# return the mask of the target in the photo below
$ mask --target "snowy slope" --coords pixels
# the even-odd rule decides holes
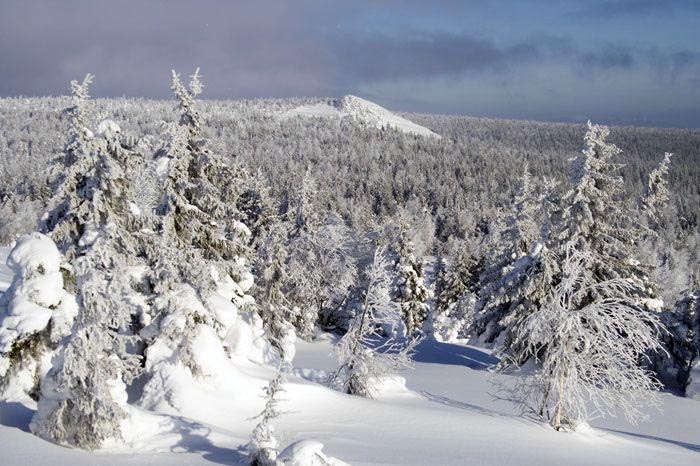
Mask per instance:
[[[571,434],[557,433],[547,427],[516,416],[507,402],[493,400],[488,394],[492,389],[487,372],[479,368],[492,359],[478,349],[454,345],[433,343],[421,345],[415,371],[406,373],[409,390],[395,387],[377,400],[368,400],[331,391],[320,385],[293,376],[287,385],[282,408],[287,413],[276,422],[276,430],[284,445],[304,437],[322,441],[327,453],[355,465],[450,465],[473,464],[496,465],[555,465],[560,464],[583,465],[597,464],[624,465],[632,464],[695,465],[700,455],[700,443],[692,426],[700,413],[697,402],[670,396],[664,397],[665,415],[653,414],[653,423],[632,427],[616,420],[598,421],[594,430]],[[254,422],[248,418],[262,407],[262,402],[245,404],[230,401],[230,394],[223,390],[191,399],[183,409],[187,417],[172,416],[169,421],[163,415],[163,424],[172,430],[143,438],[136,450],[115,454],[94,454],[58,447],[37,438],[26,432],[33,407],[17,404],[0,404],[0,447],[4,453],[3,464],[10,465],[173,464],[244,464],[242,446]],[[328,357],[330,346],[328,341],[314,344],[300,343],[298,364],[308,375],[333,368],[335,362]],[[248,369],[262,378],[272,375],[268,370],[252,367]],[[236,391],[246,391],[246,387],[231,387]]]
[[[345,118],[351,118],[376,128],[391,127],[407,133],[423,136],[428,136],[440,138],[440,136],[428,129],[396,115],[384,108],[370,101],[352,95],[348,95],[334,101],[331,105],[323,103],[312,105],[301,106],[286,112],[282,116],[286,118],[297,116],[311,117],[332,118],[340,119]]]
[[[337,366],[330,354],[334,337],[326,336],[316,343],[298,342],[293,374],[288,377],[280,408],[285,414],[274,423],[282,446],[304,438],[323,442],[325,453],[354,465],[553,465],[628,464],[695,465],[700,459],[700,438],[695,427],[700,416],[700,402],[666,394],[662,396],[663,412],[650,411],[651,422],[632,427],[622,419],[599,419],[592,422],[594,428],[574,433],[558,433],[546,426],[520,417],[509,402],[492,398],[493,380],[504,381],[508,376],[493,376],[485,369],[497,360],[483,350],[463,345],[424,341],[419,345],[414,370],[404,372],[405,385],[400,379],[386,385],[378,399],[368,400],[335,392],[318,383]],[[111,452],[92,453],[60,447],[39,439],[28,432],[29,421],[36,407],[32,402],[0,402],[0,462],[3,466],[26,465],[154,465],[245,464],[244,446],[256,420],[251,418],[263,408],[261,388],[275,373],[271,367],[236,358],[225,377],[212,381],[183,382],[177,410],[166,406],[154,406],[158,414],[131,407],[134,419],[127,427],[128,443]],[[0,279],[9,283],[9,272],[0,265]],[[0,257],[8,251],[0,249]]]

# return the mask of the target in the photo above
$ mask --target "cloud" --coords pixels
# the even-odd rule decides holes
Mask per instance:
[[[593,17],[598,19],[605,18],[615,19],[621,17],[630,17],[653,14],[676,14],[680,12],[685,13],[689,12],[700,13],[700,3],[696,0],[596,0],[587,2],[577,2],[570,16],[576,17],[585,16]]]
[[[466,8],[464,1],[450,0],[429,8],[419,0],[404,1],[262,0],[254,2],[189,1],[181,0],[122,1],[89,0],[38,1],[3,0],[0,18],[0,95],[29,95],[66,94],[69,81],[92,71],[97,77],[93,92],[94,96],[122,96],[170,97],[169,76],[172,67],[186,75],[199,65],[204,76],[206,98],[309,96],[337,95],[409,81],[416,84],[391,98],[403,108],[422,98],[416,94],[440,85],[446,94],[469,82],[487,83],[491,86],[483,108],[501,109],[511,105],[512,96],[540,92],[539,87],[576,87],[585,82],[645,76],[645,88],[629,85],[629,95],[666,90],[671,82],[692,101],[698,93],[688,91],[700,74],[700,57],[696,47],[671,42],[657,47],[610,39],[615,32],[592,39],[579,33],[584,28],[593,28],[592,11],[656,8],[643,0],[599,1],[574,23],[579,29],[569,30],[569,23],[549,24],[540,18],[551,9],[553,18],[583,2],[558,3],[550,0],[534,2],[532,14],[517,1],[486,2]],[[547,77],[524,87],[524,76],[534,67]],[[471,18],[470,27],[460,25],[454,18]],[[684,5],[680,0],[670,0],[679,12]]]

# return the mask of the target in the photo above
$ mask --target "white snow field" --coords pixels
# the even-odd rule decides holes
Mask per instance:
[[[332,105],[324,103],[301,106],[281,114],[285,118],[297,116],[327,118],[352,118],[379,129],[389,127],[408,133],[423,136],[427,136],[440,138],[440,136],[429,129],[403,118],[372,102],[352,95],[346,95],[340,99],[334,100]]]
[[[700,402],[663,393],[662,412],[650,411],[650,422],[632,427],[622,419],[596,419],[590,427],[574,433],[557,433],[547,426],[518,416],[510,402],[491,397],[493,376],[484,369],[497,360],[479,348],[425,340],[419,345],[414,370],[386,382],[376,400],[370,400],[335,392],[318,383],[336,365],[331,353],[333,337],[325,335],[312,344],[298,341],[293,373],[289,375],[279,408],[286,413],[275,421],[275,430],[282,446],[305,438],[323,443],[323,453],[353,465],[648,465],[700,465],[700,436],[696,427],[700,414]],[[31,465],[225,465],[246,464],[244,445],[257,420],[252,419],[264,406],[261,389],[274,374],[274,369],[234,356],[229,375],[195,383],[183,381],[174,403],[179,407],[155,406],[156,413],[130,405],[131,420],[123,426],[126,444],[110,446],[109,451],[89,452],[57,446],[30,434],[28,426],[36,405],[30,401],[0,402],[0,466]],[[11,282],[10,272],[4,265],[7,248],[0,249],[0,292]]]

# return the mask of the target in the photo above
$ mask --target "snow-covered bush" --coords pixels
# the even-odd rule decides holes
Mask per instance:
[[[653,368],[666,387],[684,392],[690,396],[695,393],[696,388],[690,386],[700,383],[697,372],[692,372],[700,359],[700,287],[696,282],[694,289],[685,291],[676,302],[674,309],[665,311],[661,315],[662,321],[669,332],[662,332],[660,338],[666,351],[651,355],[653,363]]]
[[[306,220],[298,220],[302,226],[293,230],[289,243],[286,265],[285,295],[292,306],[293,323],[300,338],[310,340],[315,334],[315,328],[318,323],[329,327],[338,325],[336,311],[342,307],[357,277],[355,258],[351,255],[349,245],[351,239],[349,230],[343,221],[336,216],[330,216],[324,224],[311,224]]]

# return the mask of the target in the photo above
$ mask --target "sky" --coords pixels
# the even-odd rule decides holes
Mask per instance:
[[[593,121],[610,124],[700,128],[700,0],[258,0],[254,1],[232,0],[0,0],[0,96],[62,95],[69,92],[69,82],[90,72],[96,75],[91,95],[168,98],[171,68],[187,76],[200,66],[205,86],[204,98],[226,99],[306,96],[331,97],[354,94],[376,102],[391,110],[554,121]]]

